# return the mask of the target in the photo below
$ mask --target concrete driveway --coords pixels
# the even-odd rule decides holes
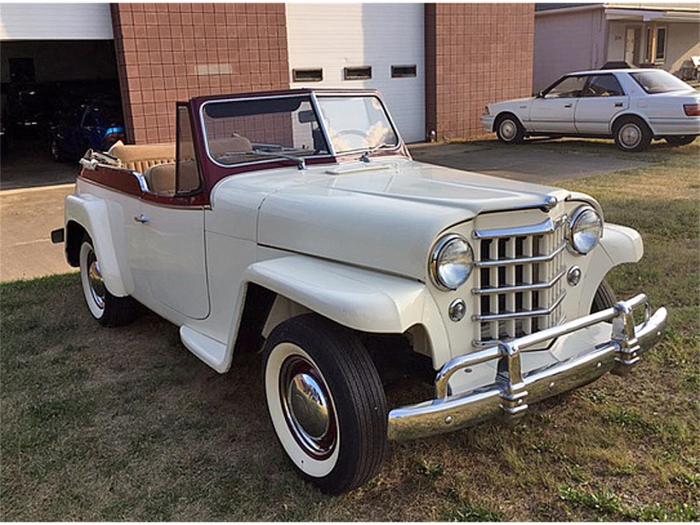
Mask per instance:
[[[74,184],[40,188],[0,191],[0,282],[39,277],[46,275],[65,273],[73,270],[65,261],[62,245],[51,244],[50,231],[63,226],[63,198],[73,192]]]
[[[592,143],[567,145],[563,142],[545,144],[531,143],[520,146],[505,146],[493,141],[462,143],[411,145],[411,151],[417,160],[524,181],[545,183],[645,166],[651,163],[620,154],[613,145],[604,145]],[[45,275],[73,271],[65,262],[62,245],[53,245],[50,241],[50,231],[63,225],[63,197],[73,191],[73,184],[58,186],[0,191],[0,281],[34,278]]]

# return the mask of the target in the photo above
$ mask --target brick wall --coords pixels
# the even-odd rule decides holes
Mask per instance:
[[[479,118],[488,102],[531,95],[534,39],[534,4],[425,4],[426,124],[428,131],[435,130],[439,140],[474,137],[483,134]]]
[[[289,85],[284,4],[139,4],[119,3],[112,6],[116,53],[128,141],[136,143],[173,142],[175,133],[175,102],[186,100],[194,96],[274,89],[286,89]]]

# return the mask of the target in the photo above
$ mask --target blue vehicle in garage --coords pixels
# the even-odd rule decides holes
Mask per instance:
[[[50,128],[50,153],[54,160],[58,161],[78,159],[89,149],[104,151],[117,141],[124,139],[125,132],[119,104],[111,101],[106,102],[94,100],[81,104],[78,109],[62,114]]]

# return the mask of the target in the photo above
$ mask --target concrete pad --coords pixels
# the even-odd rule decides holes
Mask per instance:
[[[29,279],[47,275],[64,273],[75,270],[65,262],[64,244],[56,245],[51,243],[50,231],[63,226],[63,198],[74,192],[74,184],[58,186],[38,189],[0,191],[0,282],[22,279]]]
[[[432,144],[423,144],[409,147],[415,160],[436,164],[453,168],[530,182],[548,184],[563,180],[581,178],[628,169],[632,169],[649,166],[649,162],[631,158],[622,158],[611,143],[609,155],[604,147],[596,148],[596,153],[587,153],[575,152],[564,143],[539,143],[534,140],[521,145],[510,146],[494,141],[481,141],[472,143]]]

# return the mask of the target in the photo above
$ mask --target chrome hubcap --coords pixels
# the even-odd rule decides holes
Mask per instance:
[[[336,430],[332,403],[320,374],[311,363],[298,355],[287,359],[283,364],[280,376],[281,386],[280,391],[287,423],[299,445],[311,456],[323,458],[329,456],[335,445]]]
[[[624,124],[620,131],[620,139],[623,144],[624,145],[629,148],[633,148],[637,146],[641,141],[642,135],[641,131],[637,125],[633,124]]]
[[[501,136],[506,139],[509,140],[515,137],[517,131],[517,127],[512,120],[504,120],[500,125]]]
[[[104,308],[105,300],[105,294],[106,290],[100,269],[99,263],[96,259],[94,252],[91,251],[88,257],[88,278],[91,294],[95,302],[100,309]]]

